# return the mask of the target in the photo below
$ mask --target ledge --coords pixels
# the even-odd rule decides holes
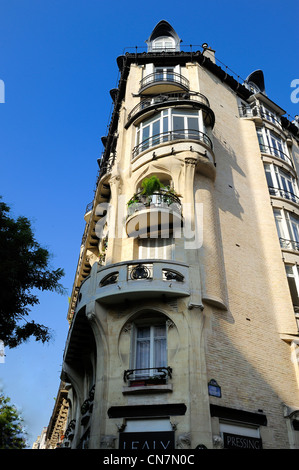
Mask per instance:
[[[153,385],[139,386],[123,387],[123,389],[122,393],[125,394],[137,394],[158,393],[165,393],[172,392],[173,388],[172,384],[164,384],[162,385]]]

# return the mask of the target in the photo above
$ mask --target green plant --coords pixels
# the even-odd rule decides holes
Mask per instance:
[[[141,194],[146,196],[150,196],[156,192],[160,191],[164,186],[156,175],[153,175],[148,178],[146,178],[142,181],[141,185],[143,189],[142,190]]]

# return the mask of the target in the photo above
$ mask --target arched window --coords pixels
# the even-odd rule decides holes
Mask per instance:
[[[160,37],[156,39],[155,39],[152,44],[152,50],[155,51],[174,50],[175,50],[175,42],[173,38],[171,37]]]
[[[167,367],[167,333],[166,316],[152,312],[137,318],[133,324],[131,343],[131,368],[134,369],[134,379],[145,378],[156,376],[165,376],[165,372],[163,372]]]

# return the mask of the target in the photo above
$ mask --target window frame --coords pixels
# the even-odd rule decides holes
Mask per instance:
[[[271,130],[265,127],[258,127],[256,130],[259,144],[261,152],[265,153],[269,153],[275,156],[281,160],[286,162],[292,166],[292,162],[287,145],[283,138],[279,135]],[[273,152],[270,150],[273,149]]]
[[[297,203],[299,202],[298,197],[298,187],[297,183],[296,178],[291,175],[276,165],[272,163],[265,163],[264,166],[265,173],[270,195],[277,196],[277,190],[278,192],[278,196],[291,201]]]
[[[133,380],[140,379],[145,379],[151,376],[164,374],[154,370],[160,367],[163,368],[167,368],[168,362],[168,351],[167,346],[168,340],[166,319],[157,317],[151,321],[148,317],[147,320],[138,319],[133,324],[131,342],[131,369],[135,371],[132,377]],[[148,363],[147,367],[139,367],[138,360],[138,331],[142,328],[149,328],[150,335],[149,351]],[[164,340],[164,344],[163,348],[165,348],[163,352],[165,365],[158,365],[155,356],[155,344],[156,340],[160,340]],[[164,335],[155,335],[155,328],[162,326],[164,329]],[[139,344],[141,343],[143,338],[140,338]],[[141,371],[137,371],[137,369],[141,369]],[[145,337],[146,340],[149,337]]]
[[[192,135],[192,131],[201,132],[206,134],[206,131],[203,119],[202,110],[195,110],[188,108],[170,108],[172,107],[161,110],[152,116],[142,121],[136,126],[135,147],[139,146],[143,144],[141,152],[161,143],[168,141],[168,138],[164,134],[172,132],[178,132],[177,136],[180,138],[180,131],[182,138],[188,137],[190,130]],[[193,129],[188,127],[188,119],[197,119],[198,129]],[[180,116],[183,120],[183,129],[175,129],[175,119],[178,119]],[[149,128],[149,134],[144,137],[144,130]],[[157,132],[157,123],[159,123],[159,132]]]

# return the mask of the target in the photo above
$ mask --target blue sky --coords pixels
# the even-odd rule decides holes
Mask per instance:
[[[70,295],[84,227],[83,215],[87,204],[93,200],[97,170],[97,161],[102,151],[101,136],[106,135],[112,103],[109,91],[118,84],[117,56],[122,55],[125,48],[137,46],[143,47],[152,30],[161,19],[169,21],[183,41],[182,48],[207,42],[216,52],[216,58],[244,79],[253,71],[260,68],[264,71],[267,95],[291,116],[299,114],[299,104],[291,102],[291,81],[299,79],[298,60],[298,20],[299,8],[297,0],[253,0],[246,2],[216,0],[208,2],[151,1],[148,5],[138,1],[66,0],[0,0],[0,78],[5,83],[5,103],[0,103],[0,193],[11,208],[14,216],[23,215],[31,219],[37,241],[53,254],[52,266],[65,268],[63,283]],[[68,297],[45,292],[40,297],[40,304],[32,310],[31,317],[53,329],[53,340],[45,346],[32,340],[14,350],[6,350],[5,364],[0,364],[0,386],[22,413],[27,428],[30,446],[50,419],[59,383],[64,346],[68,329],[67,319]]]

